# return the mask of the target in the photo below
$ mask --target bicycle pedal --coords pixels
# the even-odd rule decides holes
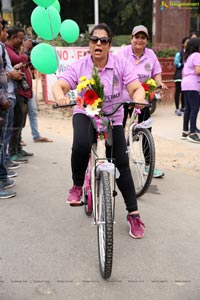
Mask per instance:
[[[75,207],[79,207],[85,205],[85,203],[83,202],[79,203],[71,203],[70,206]]]

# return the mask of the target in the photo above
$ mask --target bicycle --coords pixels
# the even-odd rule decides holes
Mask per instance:
[[[81,205],[84,205],[84,210],[87,216],[90,216],[93,212],[93,224],[98,226],[97,227],[98,249],[100,274],[104,279],[108,279],[111,275],[112,271],[113,257],[113,226],[115,222],[115,197],[117,196],[115,179],[120,175],[115,165],[115,160],[113,157],[107,158],[105,154],[105,142],[112,146],[112,121],[108,119],[108,120],[98,133],[97,139],[93,145],[92,145],[90,157],[87,169],[85,174],[84,187],[84,199]],[[130,132],[129,138],[130,148],[131,149],[133,142],[138,140],[132,137],[137,136],[140,140],[140,132],[144,131],[139,129],[139,130],[132,126]],[[114,110],[110,113],[102,113],[103,117],[107,118],[112,115],[123,105],[128,103],[134,107],[137,103],[131,102],[122,102],[117,104]],[[77,103],[71,103],[71,104],[59,106],[55,104],[54,108],[74,106]],[[131,150],[128,157],[131,159],[133,154]],[[93,125],[95,129],[99,128],[97,127],[94,121]],[[103,134],[106,139],[100,139]],[[132,166],[132,161],[129,165]]]
[[[155,164],[155,146],[153,137],[151,133],[148,129],[148,127],[151,127],[151,122],[148,120],[138,124],[137,121],[138,112],[134,107],[132,114],[128,123],[127,145],[129,157],[129,163],[135,187],[136,195],[137,197],[141,197],[148,189],[152,181]],[[146,106],[151,106],[151,104],[146,104]],[[131,107],[134,105],[130,103]]]
[[[161,102],[161,98],[160,91],[162,87],[160,86],[158,86],[155,91],[154,94],[154,96],[150,103],[151,104],[149,108],[150,114],[151,116],[155,111],[157,106],[158,105],[156,104]]]

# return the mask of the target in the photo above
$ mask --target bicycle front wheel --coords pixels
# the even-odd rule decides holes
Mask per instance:
[[[101,276],[105,279],[108,279],[111,275],[112,270],[113,248],[113,229],[112,206],[112,201],[110,181],[109,173],[105,171],[101,171],[99,175],[98,185],[97,190],[97,229],[98,245],[99,263]]]
[[[155,146],[153,138],[151,133],[148,129],[144,128],[133,128],[131,133],[129,137],[129,162],[132,175],[135,187],[136,192],[136,196],[139,197],[143,195],[148,189],[151,183],[155,166]]]

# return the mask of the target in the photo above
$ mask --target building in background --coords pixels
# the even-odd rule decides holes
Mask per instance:
[[[2,2],[2,18],[7,21],[8,21],[9,25],[14,25],[14,21],[13,12],[11,0],[4,0],[0,1]]]
[[[191,31],[195,31],[199,32],[200,8],[200,1],[190,1],[186,0],[182,1],[169,1],[153,0],[153,7],[152,30],[152,42],[154,47],[158,44],[169,44],[170,46],[174,46],[179,49],[182,38],[189,35]]]

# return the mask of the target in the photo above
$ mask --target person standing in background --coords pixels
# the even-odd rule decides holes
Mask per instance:
[[[131,38],[131,44],[123,47],[116,54],[121,57],[122,56],[129,60],[138,77],[138,78],[141,83],[148,79],[152,78],[156,81],[157,85],[162,87],[163,89],[167,89],[167,86],[162,82],[162,78],[161,74],[162,70],[160,64],[156,55],[153,50],[146,47],[148,42],[149,35],[146,27],[142,25],[138,25],[133,28]],[[149,107],[146,107],[141,110],[141,114],[139,114],[138,119],[139,123],[150,118],[150,112]],[[155,178],[159,178],[164,176],[164,172],[159,170],[155,168],[153,176]],[[129,112],[129,108],[125,106],[124,109],[124,119],[123,124],[125,128],[127,117]],[[124,88],[123,96],[124,102],[130,99],[129,95]],[[148,148],[144,154],[146,159],[147,166],[148,164],[147,157],[149,157],[149,151]],[[151,132],[151,128],[147,128],[150,130]],[[148,168],[148,166],[145,167]]]
[[[185,108],[183,122],[183,126],[182,139],[187,139],[192,142],[196,143],[200,143],[200,137],[196,132],[197,126],[196,128],[196,123],[199,110],[200,102],[200,38],[191,38],[188,42],[185,53],[184,58],[184,65],[182,73],[182,81],[181,86],[184,96],[185,104]]]
[[[188,37],[184,37],[182,40],[181,45],[182,45],[182,49],[175,54],[174,61],[174,65],[176,69],[173,78],[174,78],[175,86],[175,93],[174,97],[175,101],[175,113],[177,116],[181,116],[183,114],[184,110],[184,99],[183,94],[181,91],[182,70],[183,68],[183,56],[189,39]],[[181,97],[181,109],[179,109],[179,105],[180,95]]]

